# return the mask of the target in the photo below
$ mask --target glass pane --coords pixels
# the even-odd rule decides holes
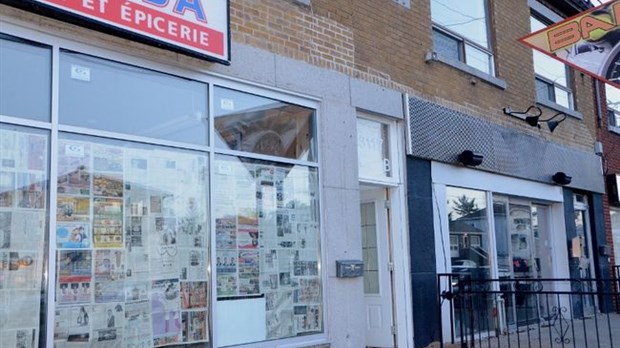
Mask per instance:
[[[60,134],[59,147],[56,241],[57,273],[55,327],[55,347],[69,347],[79,343],[90,345],[149,347],[183,343],[206,342],[210,340],[208,319],[210,314],[208,262],[209,258],[207,158],[202,154],[159,147]]]
[[[484,47],[489,48],[486,17],[485,0],[471,0],[467,1],[457,0],[432,0],[431,5],[432,21]]]
[[[456,39],[437,30],[433,30],[433,47],[439,56],[456,61],[461,61],[463,60],[461,52],[461,42]]]
[[[537,99],[541,100],[545,100],[554,102],[555,100],[555,91],[554,86],[542,80],[537,78],[536,80],[535,78]]]
[[[540,52],[532,49],[533,54],[534,72],[538,75],[546,78],[554,83],[568,88],[567,69],[563,63]],[[530,16],[531,30],[536,31],[544,28],[547,26],[535,17]]]
[[[389,133],[389,126],[379,122],[358,118],[357,122],[358,146],[358,155],[359,177],[370,179],[384,179],[392,177],[389,142],[390,144]]]
[[[571,108],[570,101],[570,95],[567,91],[560,88],[556,86],[554,89],[555,98],[555,102],[558,104],[567,108]]]
[[[60,60],[60,122],[68,125],[79,126],[135,135],[202,145],[207,145],[208,126],[207,99],[208,88],[206,84],[124,64],[62,50]]]
[[[47,295],[43,287],[43,277],[47,264],[46,246],[48,206],[48,134],[0,124],[0,336],[3,346],[18,347],[39,347],[40,329],[45,326],[41,320],[41,306],[45,306]]]
[[[316,160],[315,114],[312,109],[229,89],[215,87],[214,106],[216,135],[215,144],[221,148],[312,161]]]
[[[499,278],[512,277],[512,261],[510,255],[510,242],[508,230],[507,204],[503,202],[493,202],[495,231],[497,250],[498,268]]]
[[[486,192],[453,187],[447,187],[446,192],[448,219],[451,249],[453,244],[456,243],[455,250],[451,252],[451,272],[457,274],[462,278],[485,279],[490,278],[489,247],[488,233],[489,225],[487,216],[488,212],[487,207]],[[469,321],[469,316],[460,312],[464,310],[470,311],[458,296],[453,303],[455,315],[454,327],[456,335],[475,333],[481,330],[489,330],[488,323],[479,320]],[[471,304],[482,313],[491,310],[494,304],[493,297],[487,294],[477,297],[475,303]],[[488,283],[475,283],[485,287]]]
[[[534,66],[534,70],[536,74],[567,88],[568,86],[566,70],[566,66],[562,63],[556,60],[537,51],[533,51]]]
[[[218,341],[223,346],[290,337],[323,331],[323,314],[320,269],[320,241],[318,195],[318,171],[313,168],[246,159],[230,156],[217,156],[215,161],[214,194],[216,225],[216,258],[221,262],[217,265],[218,327]],[[245,334],[239,336],[238,317],[253,318],[244,330]]]
[[[41,121],[50,121],[51,103],[51,49],[37,44],[32,44],[25,41],[0,34],[0,115],[26,118]]]
[[[512,250],[512,269],[515,277],[530,278],[536,276],[536,266],[532,256],[536,249],[533,243],[532,232],[531,209],[529,206],[510,204],[510,217],[509,221],[511,252]]]
[[[487,205],[485,192],[453,187],[447,187],[446,192],[448,200],[448,216],[450,235],[457,239],[459,247],[458,256],[452,258],[452,273],[459,273],[468,274],[478,278],[487,278],[490,276],[488,238],[489,225],[487,217]]]
[[[465,52],[466,62],[468,65],[473,67],[488,74],[492,74],[491,67],[491,57],[488,53],[481,50],[470,45],[465,45]]]
[[[361,213],[362,245],[364,268],[364,292],[367,294],[379,294],[379,284],[377,238],[377,231],[375,211],[375,202],[361,204]]]
[[[485,192],[451,187],[446,188],[450,236],[458,241],[458,252],[453,253],[452,262],[452,272],[466,275],[470,275],[477,278],[487,278],[490,276],[489,261],[487,205]]]
[[[611,221],[613,240],[614,246],[615,264],[620,267],[620,209],[611,209],[610,213],[611,217]],[[620,279],[620,274],[617,274],[618,278]]]
[[[620,89],[614,87],[608,84],[605,84],[605,91],[607,103],[608,108],[618,112],[619,114],[620,112]]]

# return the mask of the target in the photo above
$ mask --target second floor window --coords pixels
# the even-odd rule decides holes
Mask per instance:
[[[561,62],[533,49],[533,57],[536,87],[537,100],[541,102],[550,102],[569,109],[573,109],[573,99],[568,76],[569,76],[567,66]],[[530,19],[532,32],[540,30],[548,26],[537,18],[531,15]]]
[[[490,48],[488,28],[487,0],[431,0],[431,10],[433,25],[433,39],[434,51],[442,57],[459,61],[490,75],[494,75],[493,55]]]
[[[614,87],[608,84],[605,84],[605,92],[608,112],[609,122],[609,126],[612,127],[620,128],[620,89]]]

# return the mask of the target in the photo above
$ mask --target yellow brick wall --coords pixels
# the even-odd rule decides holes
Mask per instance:
[[[233,41],[249,45],[326,68],[438,102],[496,123],[512,127],[533,135],[589,151],[593,150],[595,138],[595,111],[591,78],[575,71],[573,82],[576,109],[584,115],[584,121],[569,117],[552,135],[546,129],[538,130],[517,119],[506,116],[501,111],[503,107],[510,106],[515,110],[524,110],[535,101],[532,55],[531,50],[516,40],[529,32],[529,8],[525,0],[490,1],[490,18],[496,63],[497,77],[508,83],[506,90],[490,85],[454,68],[438,62],[425,63],[425,53],[432,50],[430,0],[411,1],[412,9],[407,9],[390,0],[311,0],[311,6],[298,5],[294,0],[231,0],[231,29]],[[544,116],[554,115],[555,111],[544,109]]]

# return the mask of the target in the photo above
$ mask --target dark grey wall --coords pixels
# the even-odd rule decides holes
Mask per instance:
[[[435,248],[435,239],[433,221],[433,209],[431,165],[431,161],[407,157],[406,163],[407,167],[407,194],[409,222],[410,257],[411,265],[412,298],[414,329],[414,341],[416,347],[425,347],[431,342],[439,340],[437,274]]]
[[[606,233],[604,223],[604,218],[603,195],[599,194],[592,194],[590,197],[589,208],[590,206],[590,223],[592,227],[591,231],[592,235],[592,251],[595,263],[595,273],[597,279],[610,279],[611,269],[609,256],[601,256],[599,250],[599,246],[603,246],[607,244]],[[602,312],[607,313],[613,311],[613,300],[611,295],[601,295],[599,298],[599,305]],[[603,291],[608,293],[613,291],[612,283],[608,281],[604,281],[599,285]]]
[[[606,232],[604,227],[603,204],[603,196],[600,194],[588,193],[589,221],[585,222],[590,226],[590,240],[595,269],[593,276],[598,279],[608,279],[610,272],[610,264],[607,256],[600,256],[598,246],[606,244]],[[570,278],[578,279],[581,277],[579,269],[579,258],[573,258],[571,255],[571,246],[572,238],[577,237],[574,211],[574,203],[573,198],[575,191],[569,188],[564,188],[563,192],[564,198],[564,208],[566,235],[567,240],[565,245],[568,249],[568,259]],[[604,312],[611,312],[613,309],[613,300],[611,296],[607,295],[599,295],[599,309]],[[582,314],[581,296],[573,296],[573,310],[576,317],[580,317]],[[603,282],[598,284],[599,290],[606,292],[612,292],[611,282]],[[577,283],[572,283],[572,287],[574,291],[578,291],[582,290]]]

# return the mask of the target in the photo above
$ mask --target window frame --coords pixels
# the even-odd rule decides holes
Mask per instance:
[[[610,98],[609,88],[616,88],[608,84],[604,84],[605,94],[605,104],[607,109],[608,123],[608,127],[611,132],[620,134],[620,100],[617,100],[617,106],[613,108]]]
[[[534,51],[532,48],[532,59],[535,84],[535,94],[537,102],[549,107],[561,109],[560,111],[567,109],[574,112],[575,111],[575,98],[573,88],[574,84],[572,70],[569,66],[563,63],[564,67],[564,76],[566,80],[566,86],[551,80],[548,78],[543,76],[536,71],[536,67]],[[547,26],[553,23],[553,21],[531,8],[530,15],[530,21],[534,19],[540,22],[544,25]],[[553,99],[548,97],[540,99],[537,84],[538,81],[545,84],[548,90],[553,90]],[[557,101],[557,97],[555,93],[556,88],[568,93],[568,106],[561,105]],[[530,32],[533,32],[533,30],[530,25]]]
[[[436,31],[440,34],[457,41],[458,45],[458,52],[459,58],[458,62],[462,63],[473,69],[489,76],[496,77],[495,55],[493,48],[493,40],[490,16],[490,4],[488,0],[482,0],[484,5],[484,20],[486,31],[485,33],[489,47],[485,47],[462,35],[432,20],[432,15],[431,13],[432,28],[432,32]],[[467,62],[467,57],[466,48],[468,45],[481,52],[485,53],[489,57],[488,72],[479,69]],[[435,43],[433,39],[433,52],[438,53],[435,49]]]

